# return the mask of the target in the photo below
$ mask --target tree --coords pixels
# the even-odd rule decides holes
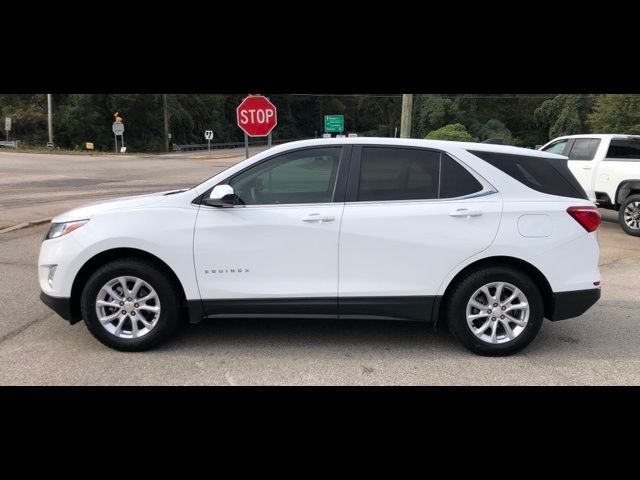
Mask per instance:
[[[594,111],[588,116],[588,122],[594,133],[617,133],[640,134],[640,95],[618,95],[608,94],[598,96],[595,102],[595,106]]]
[[[562,94],[543,102],[534,112],[534,118],[538,124],[548,130],[548,136],[547,140],[566,135],[588,133],[587,118],[593,104],[593,95],[570,95]]]
[[[429,132],[425,138],[427,139],[440,140],[445,140],[469,142],[474,142],[478,140],[469,134],[465,126],[459,123],[454,124],[450,124],[433,131]]]
[[[452,99],[443,97],[439,95],[426,95],[420,94],[414,96],[414,103],[412,123],[413,137],[422,138],[431,130],[435,130],[451,123],[451,108],[453,103]]]

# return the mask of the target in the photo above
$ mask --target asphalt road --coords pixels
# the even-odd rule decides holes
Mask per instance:
[[[24,222],[50,217],[79,205],[102,199],[187,187],[198,183],[244,159],[244,149],[205,151],[177,153],[156,156],[33,154],[8,152],[2,148],[0,152],[0,230]],[[263,147],[251,148],[251,154],[261,151]]]
[[[36,226],[0,235],[0,385],[442,385],[640,385],[640,303],[636,285],[640,278],[640,239],[625,235],[616,223],[604,222],[599,232],[603,289],[602,300],[582,317],[557,323],[545,322],[537,339],[523,353],[507,358],[481,358],[466,351],[445,331],[434,332],[429,325],[399,322],[259,320],[210,321],[184,328],[175,339],[154,351],[142,353],[122,353],[111,350],[94,340],[82,323],[71,327],[40,303],[36,269],[38,249],[47,226]],[[5,168],[9,162],[26,198],[69,195],[75,191],[74,180],[90,178],[105,181],[117,176],[126,188],[174,188],[176,182],[194,182],[214,174],[220,159],[154,158],[91,160],[67,160],[47,155],[31,160],[24,159],[27,173],[0,154],[0,182],[6,183]],[[43,212],[54,213],[102,195],[111,196],[106,181],[100,194],[90,185],[78,188],[83,194],[54,204],[40,203]],[[3,211],[5,215],[24,220],[26,211],[19,201]],[[49,171],[28,162],[51,162]],[[46,182],[65,177],[65,185]],[[8,201],[0,185],[0,204]],[[42,182],[33,188],[23,183],[30,181]],[[24,180],[33,174],[40,180]],[[604,212],[607,219],[613,218],[610,212]]]

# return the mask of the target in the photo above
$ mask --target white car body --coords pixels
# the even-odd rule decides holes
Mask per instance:
[[[583,134],[557,137],[541,147],[540,151],[545,151],[565,141],[561,154],[568,157],[568,166],[576,178],[587,193],[590,199],[602,207],[617,210],[628,196],[640,192],[640,158],[621,158],[617,156],[608,155],[612,141],[631,142],[638,145],[640,154],[640,136],[616,134]],[[596,148],[590,150],[587,155],[580,158],[574,158],[575,140],[592,140],[598,143]]]
[[[179,280],[193,323],[205,317],[249,316],[347,318],[379,318],[430,321],[438,320],[438,305],[453,281],[471,265],[491,263],[492,259],[509,259],[526,264],[541,274],[540,287],[545,292],[545,317],[559,319],[582,314],[582,309],[559,312],[558,299],[565,293],[592,291],[599,295],[598,243],[595,232],[589,232],[566,212],[568,207],[593,207],[588,199],[553,195],[534,190],[470,152],[477,151],[555,159],[555,155],[512,147],[470,143],[384,138],[350,138],[300,141],[277,146],[252,157],[220,173],[192,189],[172,194],[161,193],[102,202],[72,210],[52,219],[54,224],[89,219],[85,225],[69,234],[43,241],[38,263],[40,285],[44,299],[72,323],[79,321],[78,297],[90,268],[120,252],[141,252],[164,263]],[[359,147],[374,146],[428,149],[443,152],[457,161],[483,185],[481,193],[452,199],[356,201],[298,204],[242,205],[222,209],[195,201],[237,173],[278,155],[302,149],[342,145],[349,162]],[[49,276],[51,265],[57,265],[52,280]]]

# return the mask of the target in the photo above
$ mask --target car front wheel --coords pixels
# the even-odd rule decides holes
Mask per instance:
[[[142,351],[158,345],[173,333],[178,323],[180,299],[173,284],[163,270],[153,263],[137,259],[123,259],[106,264],[97,270],[89,279],[84,289],[81,300],[82,316],[89,330],[100,342],[114,349],[125,351]]]
[[[508,266],[496,266],[477,271],[465,277],[456,285],[448,298],[446,308],[447,321],[451,332],[458,338],[465,347],[477,354],[488,356],[505,356],[518,352],[528,345],[536,336],[542,324],[544,314],[542,297],[538,288],[528,275]]]

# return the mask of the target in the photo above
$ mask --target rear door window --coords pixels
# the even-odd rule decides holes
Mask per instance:
[[[444,153],[423,149],[387,147],[362,147],[360,174],[357,201],[374,201],[432,199],[461,197],[481,191],[483,187],[480,182],[455,160]]]
[[[479,181],[470,174],[465,168],[452,158],[445,154],[442,155],[440,186],[440,198],[453,198],[465,196],[475,193],[480,192],[483,188]]]
[[[439,165],[439,153],[427,150],[400,148],[378,147],[364,147],[362,151],[358,197],[359,201],[403,200],[416,199],[438,199]]]
[[[593,160],[595,156],[597,150],[600,144],[601,139],[589,138],[576,138],[572,146],[568,156],[569,160]]]

